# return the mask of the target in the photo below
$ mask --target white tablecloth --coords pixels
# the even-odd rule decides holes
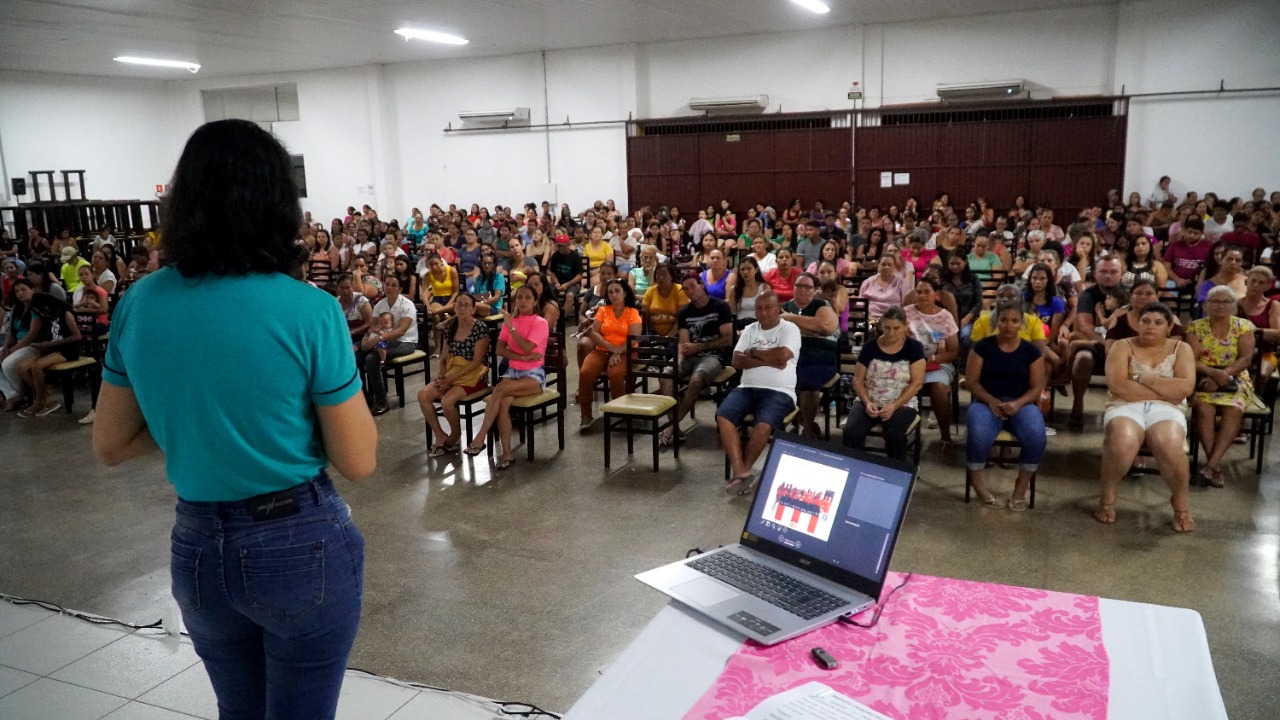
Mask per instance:
[[[1114,720],[1226,720],[1227,716],[1216,679],[1200,614],[1186,609],[1103,599],[1099,602],[1104,644],[1110,659],[1109,719]],[[674,602],[663,609],[593,686],[571,708],[564,720],[679,720],[714,682],[745,638]]]

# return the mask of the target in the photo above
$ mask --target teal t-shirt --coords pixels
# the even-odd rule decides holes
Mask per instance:
[[[132,284],[113,314],[112,334],[104,362],[103,380],[133,390],[154,440],[165,455],[168,478],[181,498],[191,501],[232,501],[283,489],[312,478],[328,464],[314,406],[341,404],[361,390],[347,325],[335,298],[310,285],[278,273],[186,278],[172,268],[164,268]]]

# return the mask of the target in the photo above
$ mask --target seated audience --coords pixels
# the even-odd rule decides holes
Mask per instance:
[[[1044,332],[1043,324],[1035,314],[1026,312],[1024,307],[1024,322],[1019,332],[1020,338],[1035,345],[1038,349],[1042,349],[1047,342]],[[970,338],[972,344],[996,334],[995,321],[992,311],[986,311],[981,314],[974,323]],[[1016,301],[1022,306],[1022,297],[1021,292],[1017,285],[1006,283],[997,288],[995,299],[996,304],[1002,301]]]
[[[508,360],[508,369],[487,400],[484,418],[472,441],[464,451],[468,456],[475,456],[484,451],[488,434],[496,425],[502,450],[495,467],[500,470],[510,467],[514,459],[511,443],[512,424],[510,406],[516,398],[542,393],[546,382],[545,355],[550,333],[550,326],[537,312],[537,299],[529,285],[524,285],[513,294],[514,315],[506,307],[501,310],[503,321],[498,340],[497,355]]]
[[[1147,307],[1159,301],[1156,285],[1148,278],[1136,280],[1130,293],[1128,303],[1111,316],[1111,324],[1107,328],[1103,346],[1109,351],[1116,342],[1138,336],[1139,321]],[[1175,315],[1170,326],[1170,337],[1182,337],[1185,332]]]
[[[392,329],[381,333],[379,338],[366,337],[361,341],[358,363],[364,370],[366,397],[375,416],[384,414],[389,411],[381,368],[384,362],[413,353],[418,341],[417,314],[414,304],[399,292],[399,280],[394,276],[389,276],[384,285],[385,297],[374,306],[373,313],[376,317],[389,312],[395,321]],[[379,342],[386,342],[385,360],[375,347]]]
[[[762,453],[772,434],[784,430],[784,420],[795,408],[796,367],[801,348],[801,333],[797,326],[781,318],[781,307],[776,294],[770,289],[756,298],[757,321],[743,329],[734,348],[732,363],[741,373],[740,384],[730,392],[717,410],[716,421],[721,442],[730,464],[731,477],[726,488],[729,493],[748,494],[753,486],[751,469]],[[753,418],[745,447],[741,440],[738,428],[750,414]]]
[[[850,340],[848,336],[849,326],[849,290],[840,281],[835,264],[828,260],[824,260],[819,263],[817,274],[820,296],[829,303],[839,319],[838,351],[842,353],[850,351]]]
[[[563,313],[573,314],[578,295],[582,291],[584,278],[582,254],[572,246],[568,236],[561,234],[556,236],[554,250],[547,264],[547,274],[545,278],[556,291],[564,294]]]
[[[361,293],[356,292],[353,277],[349,274],[342,274],[337,277],[336,283],[337,299],[346,320],[355,350],[359,352],[359,343],[373,323],[372,302]]]
[[[1253,323],[1258,332],[1257,350],[1259,354],[1260,380],[1264,380],[1272,376],[1277,366],[1276,350],[1280,342],[1280,302],[1266,294],[1274,289],[1275,277],[1271,269],[1262,265],[1251,268],[1247,273],[1247,293],[1240,301],[1238,315]]]
[[[859,289],[858,296],[868,299],[869,319],[874,324],[888,307],[895,305],[903,305],[910,290],[907,280],[900,274],[895,261],[895,257],[886,253],[880,257],[877,267],[878,273],[863,281]]]
[[[909,332],[925,348],[926,362],[925,387],[929,393],[934,420],[928,427],[939,426],[944,447],[951,444],[951,402],[952,382],[956,372],[954,364],[959,358],[959,330],[952,314],[938,304],[937,281],[932,275],[927,275],[917,283],[915,291],[915,303],[904,307]]]
[[[678,311],[688,303],[683,288],[674,282],[674,271],[669,264],[660,264],[653,271],[653,283],[643,296],[643,307],[651,334],[675,337],[677,329],[676,318]]]
[[[794,285],[801,271],[793,265],[794,256],[791,250],[784,248],[780,248],[775,255],[776,264],[774,268],[764,272],[763,279],[771,288],[778,297],[780,302],[784,303],[790,301],[794,295]]]
[[[957,253],[950,255],[943,273],[941,291],[952,296],[956,304],[955,319],[960,331],[959,338],[962,346],[968,346],[973,324],[982,310],[983,301],[981,285],[975,274],[969,270],[967,257],[962,254]]]
[[[37,293],[29,279],[22,278],[17,281],[14,288],[15,304],[11,312],[11,325],[15,339],[11,345],[7,339],[5,358],[2,364],[6,377],[6,385],[0,389],[13,404],[14,409],[20,407],[23,399],[20,391],[23,385],[30,386],[33,399],[32,404],[18,413],[20,417],[46,416],[61,408],[61,403],[50,401],[50,392],[45,380],[45,373],[49,368],[78,358],[82,338],[71,306],[46,293]]]
[[[89,322],[84,324],[93,326],[98,334],[109,332],[109,298],[106,290],[97,284],[92,269],[88,267],[80,267],[79,276],[82,286],[76,290],[73,296],[72,307],[75,313],[89,316]],[[42,272],[40,276],[47,278],[46,274]]]
[[[803,435],[818,438],[822,433],[815,420],[823,386],[836,376],[839,358],[837,341],[839,330],[839,319],[828,301],[818,295],[818,278],[811,273],[801,273],[794,283],[795,297],[782,305],[783,319],[794,324],[800,329],[802,338],[801,349],[796,368],[799,412],[798,423]]]
[[[1221,258],[1217,263],[1210,263],[1208,267],[1213,271],[1217,265],[1215,272],[1207,272],[1205,279],[1199,286],[1197,292],[1197,302],[1205,305],[1209,292],[1214,288],[1220,286],[1229,287],[1237,298],[1245,295],[1247,291],[1247,284],[1246,277],[1243,271],[1243,254],[1240,249],[1228,246],[1221,246],[1225,248],[1222,253]]]
[[[718,249],[714,249],[708,255],[707,268],[701,272],[701,278],[708,295],[719,300],[726,300],[727,286],[730,275],[725,258],[725,251]]]
[[[969,356],[965,375],[972,398],[967,413],[966,457],[968,474],[967,481],[985,506],[998,508],[1001,504],[985,484],[986,461],[1001,429],[1011,432],[1020,444],[1019,471],[1012,494],[1004,506],[1017,512],[1027,508],[1026,497],[1032,475],[1037,471],[1046,447],[1044,419],[1036,404],[1045,386],[1047,374],[1043,355],[1034,345],[1019,337],[1026,320],[1022,303],[1016,300],[1000,300],[992,312],[997,334],[975,342]]]
[[[1220,464],[1240,430],[1245,410],[1255,398],[1248,370],[1255,350],[1254,326],[1249,320],[1236,316],[1238,304],[1234,291],[1228,286],[1220,285],[1209,290],[1205,304],[1206,316],[1191,323],[1186,329],[1186,338],[1195,359],[1197,379],[1192,409],[1199,440],[1206,454],[1206,462],[1199,472],[1199,481],[1213,487],[1224,487]]]
[[[485,317],[496,314],[502,307],[507,290],[506,278],[498,271],[495,255],[485,255],[481,258],[476,276],[470,280],[471,291],[477,306],[478,311]]]
[[[92,265],[79,255],[77,248],[72,246],[62,248],[61,257],[62,266],[60,272],[60,276],[65,291],[72,294],[79,286],[79,267]]]
[[[843,433],[843,445],[863,450],[869,430],[878,423],[884,422],[883,435],[887,456],[899,460],[906,460],[907,431],[918,415],[918,394],[923,387],[926,363],[923,345],[908,334],[905,311],[897,305],[888,307],[881,316],[878,337],[864,345],[856,363],[853,381],[854,399]]]
[[[418,401],[426,421],[435,437],[430,456],[437,457],[458,451],[460,447],[461,420],[457,405],[462,398],[482,390],[486,385],[488,354],[490,339],[489,330],[483,319],[486,314],[481,312],[473,296],[467,293],[458,295],[456,303],[457,313],[451,326],[446,331],[448,340],[441,348],[439,368],[436,379],[426,384],[418,393]],[[434,407],[434,402],[440,402],[442,412],[449,425],[448,434],[443,430]]]
[[[1189,464],[1183,445],[1186,436],[1185,403],[1195,386],[1195,362],[1192,349],[1185,343],[1169,336],[1173,313],[1162,303],[1147,305],[1139,321],[1138,336],[1115,343],[1106,359],[1108,394],[1101,465],[1101,493],[1095,519],[1104,524],[1115,523],[1117,489],[1144,444],[1150,449],[1171,492],[1171,504],[1174,512],[1173,527],[1176,532],[1190,532],[1196,527],[1190,513],[1188,488]]]
[[[584,432],[594,424],[592,410],[595,381],[603,371],[607,373],[610,399],[616,399],[627,394],[627,364],[628,338],[641,335],[643,323],[629,286],[615,278],[609,282],[605,290],[606,303],[596,309],[588,335],[592,350],[583,358],[579,371],[579,380],[577,396],[581,414],[580,429]]]
[[[735,317],[735,329],[740,330],[756,320],[755,305],[757,297],[770,288],[763,280],[759,266],[754,255],[743,258],[728,280],[726,290],[727,300]]]
[[[728,303],[710,295],[702,277],[695,272],[689,272],[682,281],[682,287],[690,302],[678,312],[677,324],[679,335],[678,351],[679,355],[678,377],[687,384],[678,401],[675,422],[676,428],[697,402],[703,390],[712,383],[724,368],[724,353],[732,344],[732,316]],[[672,443],[672,434],[679,430],[668,429],[659,437],[663,445]]]

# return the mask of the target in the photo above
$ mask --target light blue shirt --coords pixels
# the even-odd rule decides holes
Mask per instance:
[[[314,406],[341,404],[361,390],[347,325],[336,299],[321,290],[279,273],[185,278],[173,268],[164,268],[131,285],[113,314],[112,335],[104,361],[103,380],[133,390],[153,438],[165,454],[167,475],[180,497],[190,501],[232,501],[283,489],[312,478],[328,464]]]

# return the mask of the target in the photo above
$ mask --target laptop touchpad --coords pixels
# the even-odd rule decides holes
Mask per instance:
[[[707,578],[700,578],[672,587],[671,591],[681,598],[697,605],[709,607],[739,596],[738,592],[714,580]]]

